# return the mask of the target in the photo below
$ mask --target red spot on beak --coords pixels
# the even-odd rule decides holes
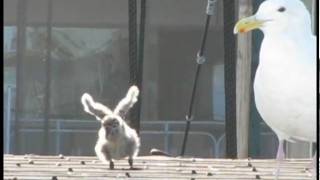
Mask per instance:
[[[242,28],[242,29],[239,30],[240,33],[242,33],[246,32],[246,30]]]

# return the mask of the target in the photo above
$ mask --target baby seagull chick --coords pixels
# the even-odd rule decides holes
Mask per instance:
[[[131,86],[126,96],[121,100],[113,111],[99,102],[95,102],[89,94],[85,93],[82,96],[81,101],[84,107],[84,111],[96,117],[97,120],[101,122],[101,127],[98,134],[98,139],[95,146],[95,151],[97,156],[101,161],[105,162],[109,161],[109,168],[114,170],[114,164],[113,159],[117,160],[122,158],[129,157],[128,162],[132,170],[133,166],[133,157],[137,156],[140,146],[140,140],[135,130],[129,127],[124,120],[125,116],[128,112],[138,100],[139,91],[136,86]]]

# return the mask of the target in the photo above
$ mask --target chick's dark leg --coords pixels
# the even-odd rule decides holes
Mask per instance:
[[[109,169],[113,170],[114,168],[114,163],[112,159],[111,155],[106,145],[105,147],[104,145],[103,150],[103,154],[106,160],[107,159],[109,162]]]
[[[111,159],[109,162],[109,167],[112,171],[114,168],[114,163]]]
[[[105,150],[107,159],[109,162],[109,167],[112,171],[114,168],[114,163],[109,152],[110,151],[106,151]]]
[[[132,168],[133,170],[133,161],[132,157],[129,157],[128,162],[131,170]]]
[[[114,164],[112,160],[112,158],[106,146],[101,146],[99,143],[97,146],[96,144],[95,150],[96,154],[99,159],[105,163],[107,163],[109,160],[109,167],[110,169],[114,169]]]

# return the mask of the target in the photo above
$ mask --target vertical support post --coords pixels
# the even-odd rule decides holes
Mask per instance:
[[[128,0],[128,23],[129,43],[129,61],[130,81],[130,85],[136,85],[137,75],[137,1],[135,0]],[[137,111],[136,104],[132,109],[130,115],[130,121],[131,119],[130,125],[138,132],[139,126],[137,122]]]
[[[25,0],[19,0],[17,6],[17,65],[16,70],[17,74],[16,75],[16,95],[15,112],[14,133],[14,153],[19,155],[21,151],[20,146],[20,121],[22,109],[22,99],[23,77],[23,60],[25,52],[26,40],[26,5],[27,1]]]
[[[9,86],[7,88],[7,102],[6,107],[7,105],[6,118],[6,127],[5,132],[6,144],[5,148],[6,147],[5,153],[9,154],[10,153],[11,139],[11,109],[12,93],[12,88],[13,87]]]
[[[56,122],[56,154],[59,154],[60,152],[60,146],[61,140],[60,142],[61,138],[60,135],[61,131],[60,133],[61,127],[61,123],[58,119]]]
[[[46,49],[45,69],[46,75],[45,94],[44,103],[45,107],[44,108],[44,127],[43,150],[43,154],[48,154],[50,142],[49,144],[49,131],[50,101],[51,91],[50,87],[51,83],[51,45],[52,25],[52,0],[48,0],[48,10],[46,27],[47,29],[47,37],[46,42],[47,40]]]
[[[237,139],[236,134],[237,136],[236,121],[236,46],[235,37],[233,34],[233,28],[235,24],[235,0],[223,0],[224,24],[224,48],[225,54],[224,52],[225,68],[224,72],[225,74],[225,103],[226,103],[225,107],[226,121],[225,125],[226,139],[226,158],[237,158]]]
[[[128,0],[128,20],[129,28],[128,27],[129,34],[129,51],[130,81],[130,85],[137,85],[140,91],[139,99],[137,103],[132,109],[130,114],[131,116],[131,125],[139,134],[140,126],[140,117],[141,105],[142,79],[142,75],[143,59],[142,61],[143,53],[143,49],[141,49],[144,45],[144,20],[142,17],[140,24],[139,49],[139,53],[138,51],[138,47],[137,20],[137,0]],[[141,16],[145,14],[145,4],[142,4],[146,2],[147,1],[141,1],[141,9],[142,7]]]
[[[165,147],[164,148],[165,152],[168,152],[169,150],[169,126],[168,122],[165,122],[164,133],[165,131],[165,140],[164,145]]]
[[[138,59],[137,69],[138,67],[137,74],[137,78],[136,83],[140,90],[140,93],[137,104],[136,105],[136,114],[137,112],[136,119],[136,124],[135,126],[137,130],[138,133],[140,129],[141,109],[142,105],[143,89],[143,75],[144,55],[144,45],[145,31],[146,11],[146,0],[141,0],[140,5],[140,16],[139,29],[138,49],[138,56],[137,61]]]
[[[249,136],[250,109],[251,102],[250,104],[251,98],[251,73],[252,51],[252,35],[253,34],[249,33],[244,35],[238,36],[237,43],[237,54],[236,77],[236,92],[237,96],[236,100],[237,100],[236,104],[237,132],[237,158],[248,158]],[[238,0],[238,19],[252,15],[252,0]]]

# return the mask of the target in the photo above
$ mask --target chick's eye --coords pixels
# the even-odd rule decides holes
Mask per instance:
[[[284,7],[280,7],[278,10],[278,12],[283,12],[287,9]]]

